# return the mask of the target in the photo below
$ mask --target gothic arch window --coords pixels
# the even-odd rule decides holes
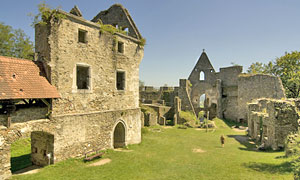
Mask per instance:
[[[202,71],[200,71],[199,81],[200,80],[205,80],[205,73]]]

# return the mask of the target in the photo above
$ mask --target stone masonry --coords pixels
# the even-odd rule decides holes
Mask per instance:
[[[178,95],[182,102],[182,110],[194,112],[197,116],[200,111],[210,112],[209,120],[216,117],[238,121],[247,121],[247,103],[251,102],[254,99],[265,97],[277,99],[285,98],[284,90],[281,81],[278,77],[263,74],[253,75],[246,75],[242,74],[242,66],[235,66],[220,68],[220,72],[216,72],[208,58],[207,54],[203,52],[191,73],[188,79],[180,79],[180,84],[178,90]],[[205,96],[204,107],[201,107],[201,97]]]
[[[271,148],[275,150],[284,148],[286,138],[290,133],[294,133],[298,132],[299,110],[295,104],[295,100],[291,99],[287,100],[282,100],[270,99],[262,98],[248,104],[248,121],[249,135],[251,138],[261,142],[265,148]]]
[[[128,12],[122,5],[117,4],[112,6],[107,10],[99,13],[91,22],[81,17],[80,10],[75,6],[70,13],[59,10],[66,18],[58,19],[53,18],[45,25],[36,24],[35,41],[37,60],[42,63],[48,81],[57,88],[61,98],[50,100],[50,119],[38,120],[41,116],[36,111],[35,115],[20,118],[18,114],[22,111],[12,114],[13,124],[9,129],[5,127],[5,117],[0,117],[1,122],[0,145],[0,179],[10,178],[10,144],[19,138],[32,136],[32,161],[38,165],[47,165],[72,157],[80,157],[86,152],[93,150],[112,148],[122,145],[141,143],[141,111],[139,107],[139,65],[143,57],[144,48],[140,44],[141,36],[136,26]],[[106,32],[98,22],[102,22],[104,25],[108,24],[127,31],[127,34]]]

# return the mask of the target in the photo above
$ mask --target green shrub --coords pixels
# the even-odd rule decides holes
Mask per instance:
[[[39,4],[38,5],[38,9],[39,13],[36,15],[30,14],[28,15],[33,16],[33,22],[32,26],[37,25],[35,24],[45,25],[50,22],[51,19],[53,18],[57,20],[64,19],[66,18],[66,16],[58,12],[59,8],[53,9],[48,5],[44,2]]]
[[[180,111],[179,114],[179,118],[185,121],[184,124],[185,126],[189,127],[193,127],[195,126],[197,121],[197,117],[190,111]]]
[[[144,46],[146,45],[146,39],[145,38],[141,38],[139,42],[138,43],[139,45],[143,47]]]

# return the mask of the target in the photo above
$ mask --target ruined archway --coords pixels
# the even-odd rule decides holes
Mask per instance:
[[[116,148],[120,148],[125,146],[126,144],[125,138],[126,136],[126,131],[125,126],[122,122],[118,122],[114,129],[113,136],[113,147]]]

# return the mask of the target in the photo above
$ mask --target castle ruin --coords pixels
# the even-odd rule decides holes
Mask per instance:
[[[81,157],[86,152],[93,150],[122,147],[127,145],[141,142],[141,112],[139,106],[139,65],[143,57],[144,49],[140,42],[142,38],[134,22],[128,12],[122,5],[117,4],[112,6],[107,10],[101,12],[90,21],[84,19],[79,9],[75,6],[70,13],[60,10],[56,11],[66,17],[59,19],[52,17],[46,25],[39,24],[35,25],[35,41],[37,61],[30,61],[13,58],[0,57],[0,67],[6,71],[0,71],[0,100],[1,104],[0,127],[0,179],[5,179],[11,176],[10,165],[10,145],[18,139],[31,136],[31,155],[33,164],[45,166],[71,157]],[[104,29],[104,25],[110,25],[124,33],[116,32],[112,33]]]

